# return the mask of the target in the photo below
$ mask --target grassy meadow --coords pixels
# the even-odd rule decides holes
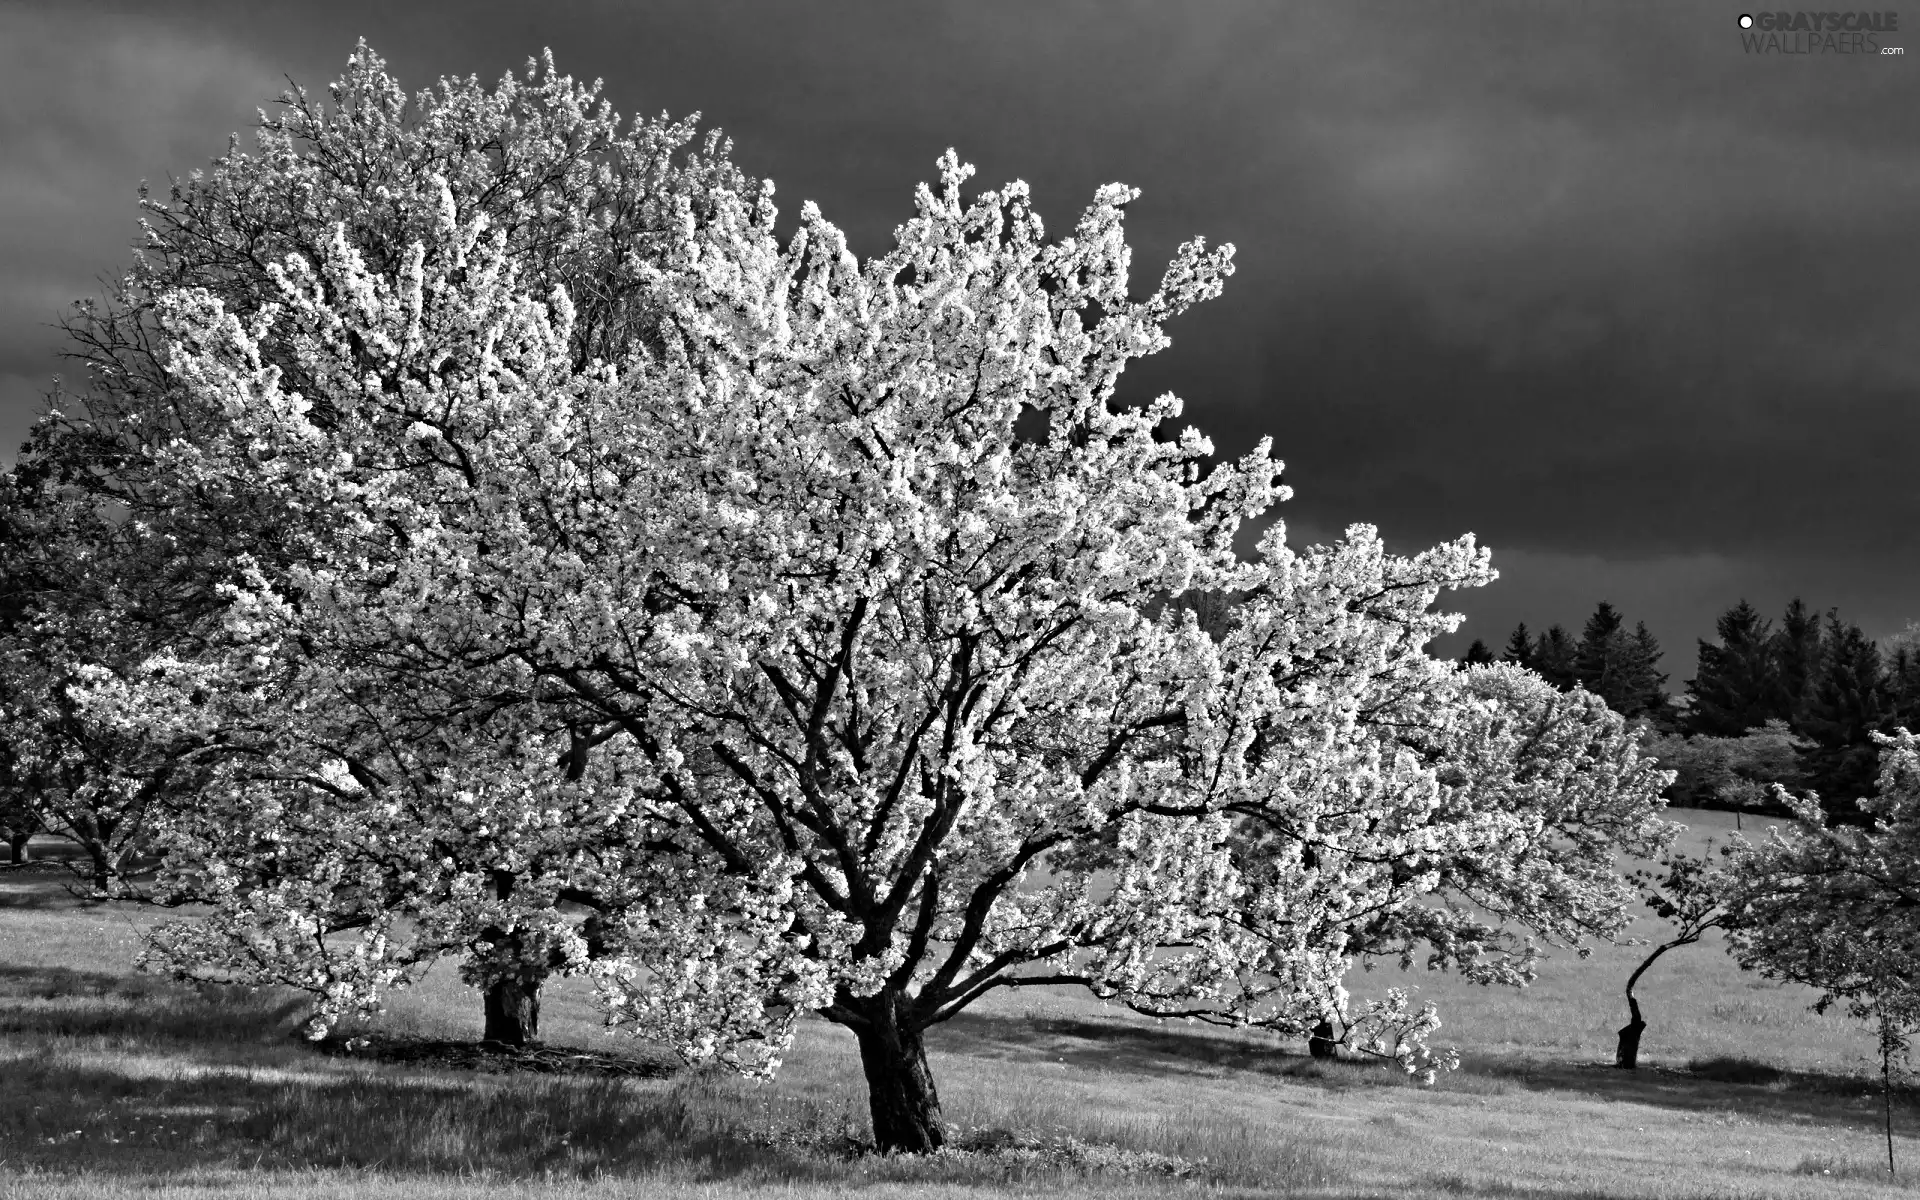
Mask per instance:
[[[809,1020],[778,1080],[766,1086],[699,1072],[652,1079],[473,1071],[318,1052],[294,1037],[304,1003],[295,996],[192,988],[131,971],[144,913],[73,899],[58,873],[0,869],[0,1198],[373,1197],[971,1197],[1002,1194],[1605,1198],[1854,1197],[1920,1194],[1920,1106],[1901,1098],[1894,1111],[1900,1174],[1886,1174],[1874,1042],[1863,1025],[1808,1011],[1811,994],[1742,975],[1714,942],[1670,952],[1638,989],[1649,1025],[1637,1074],[1610,1069],[1615,1032],[1627,1018],[1620,988],[1645,949],[1605,947],[1586,959],[1558,952],[1526,991],[1480,989],[1447,977],[1382,970],[1349,979],[1356,996],[1409,982],[1440,1006],[1445,1024],[1434,1043],[1460,1047],[1464,1066],[1428,1088],[1373,1064],[1313,1062],[1300,1043],[1139,1018],[1069,991],[998,995],[929,1035],[934,1071],[961,1150],[918,1161],[855,1154],[865,1133],[864,1090],[851,1035]],[[444,964],[394,999],[370,1034],[477,1040],[480,1002]],[[583,985],[564,980],[546,994],[541,1029],[550,1046],[648,1053],[602,1031]],[[1732,828],[1728,814],[1677,812],[1694,842]],[[1663,927],[1649,917],[1636,931],[1655,938]]]

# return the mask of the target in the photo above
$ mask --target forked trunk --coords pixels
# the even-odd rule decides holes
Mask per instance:
[[[945,1140],[938,1097],[925,1054],[922,1031],[904,1019],[905,996],[881,994],[865,1012],[867,1023],[854,1027],[869,1091],[869,1102],[875,1145],[883,1153],[928,1153],[939,1149]]]
[[[539,1002],[540,981],[512,977],[492,983],[484,993],[485,1023],[483,1041],[518,1048],[526,1046],[538,1038]]]

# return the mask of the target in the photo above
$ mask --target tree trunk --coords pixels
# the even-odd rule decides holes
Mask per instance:
[[[31,837],[30,833],[9,834],[8,841],[10,856],[10,862],[14,865],[25,865],[31,861],[31,854],[28,843]]]
[[[1333,1059],[1337,1057],[1338,1044],[1336,1038],[1336,1032],[1331,1020],[1323,1019],[1313,1029],[1308,1040],[1309,1054],[1316,1059]]]
[[[1620,1069],[1637,1070],[1637,1059],[1642,1032],[1648,1026],[1643,1019],[1637,1000],[1630,993],[1627,997],[1632,1020],[1618,1031],[1618,1041],[1616,1053],[1616,1067]]]
[[[1637,1059],[1641,1036],[1647,1025],[1643,1019],[1635,994],[1635,987],[1642,976],[1667,950],[1697,942],[1707,926],[1686,929],[1681,937],[1657,946],[1629,976],[1624,991],[1630,1010],[1630,1022],[1619,1030],[1615,1064],[1618,1069],[1637,1070]]]
[[[517,1048],[523,1047],[538,1038],[540,980],[515,977],[498,981],[489,986],[484,993],[484,1041]]]
[[[869,1092],[870,1113],[876,1147],[883,1153],[928,1153],[940,1148],[945,1139],[937,1093],[925,1056],[922,1031],[907,1020],[905,995],[883,993],[862,1009],[867,1022],[854,1027]]]
[[[93,866],[92,878],[96,891],[104,892],[108,890],[115,874],[113,861],[105,845],[95,840],[90,839],[84,845]]]
[[[507,962],[520,964],[519,968],[489,984],[484,991],[484,1022],[483,1041],[516,1048],[524,1047],[538,1038],[539,992],[545,973],[531,973],[522,961],[524,945],[519,932],[492,926],[481,933],[481,939],[491,945]],[[496,870],[491,873],[496,897],[503,902],[512,898],[516,881],[512,871]]]

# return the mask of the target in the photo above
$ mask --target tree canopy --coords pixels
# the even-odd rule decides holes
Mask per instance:
[[[234,159],[214,199],[311,178],[289,137],[393,158],[314,211],[307,238],[140,291],[138,328],[155,330],[153,389],[101,372],[128,429],[164,399],[168,432],[144,441],[132,501],[158,542],[217,554],[216,605],[130,671],[83,664],[77,704],[99,729],[164,746],[196,771],[193,795],[162,809],[162,898],[207,900],[214,916],[160,933],[160,962],[310,988],[320,1029],[446,952],[501,1006],[519,1005],[550,971],[590,972],[614,1021],[700,1060],[770,1072],[806,1011],[847,1026],[858,1039],[880,1146],[925,1151],[943,1139],[924,1033],[996,990],[1073,982],[1142,1012],[1302,1033],[1333,1021],[1354,1046],[1420,1066],[1435,1017],[1397,992],[1355,1003],[1342,982],[1357,956],[1430,952],[1487,978],[1524,979],[1534,934],[1570,943],[1618,929],[1630,900],[1609,854],[1662,841],[1656,772],[1605,705],[1500,664],[1457,670],[1425,649],[1460,618],[1430,610],[1441,593],[1494,578],[1471,535],[1402,557],[1362,524],[1331,546],[1292,547],[1275,521],[1245,562],[1233,536],[1287,493],[1267,444],[1221,464],[1172,396],[1122,408],[1114,392],[1124,366],[1169,344],[1163,325],[1222,288],[1233,251],[1187,242],[1150,293],[1135,296],[1122,221],[1133,190],[1104,186],[1067,236],[1049,239],[1022,183],[965,197],[970,171],[949,151],[887,253],[862,263],[812,204],[785,247],[775,241],[773,191],[705,158],[670,166],[691,129],[641,125],[631,193],[607,184],[627,146],[595,115],[607,161],[557,150],[550,161],[593,185],[519,205],[517,131],[575,127],[587,94],[547,73],[545,107],[522,111],[520,84],[423,93],[418,127],[402,122],[407,99],[363,49],[328,114],[295,106],[260,159]],[[1185,595],[1239,596],[1203,629]],[[575,260],[628,217],[633,237]]]

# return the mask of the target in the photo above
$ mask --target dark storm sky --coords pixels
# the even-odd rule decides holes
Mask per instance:
[[[1920,613],[1920,8],[1901,14],[1912,56],[1756,58],[1743,52],[1734,3],[1373,3],[731,2],[726,1],[91,5],[70,1],[0,9],[0,442],[17,444],[57,364],[48,320],[126,258],[136,183],[201,166],[292,78],[318,91],[364,35],[409,87],[451,72],[493,79],[549,45],[564,72],[604,79],[621,112],[699,112],[732,135],[743,168],[776,181],[784,211],[814,198],[866,254],[879,251],[946,146],[978,166],[981,186],[1025,178],[1054,229],[1065,227],[1099,183],[1119,179],[1145,190],[1129,212],[1138,284],[1150,284],[1178,241],[1195,233],[1237,244],[1239,270],[1224,296],[1173,325],[1174,348],[1128,376],[1133,399],[1171,388],[1225,454],[1271,432],[1297,497],[1281,510],[1296,538],[1322,541],[1353,520],[1373,522],[1406,551],[1470,529],[1493,547],[1501,582],[1452,601],[1471,618],[1448,652],[1476,635],[1498,645],[1514,622],[1577,624],[1604,598],[1662,638],[1675,687],[1693,672],[1693,641],[1740,595],[1774,612],[1794,593],[1886,635]]]

